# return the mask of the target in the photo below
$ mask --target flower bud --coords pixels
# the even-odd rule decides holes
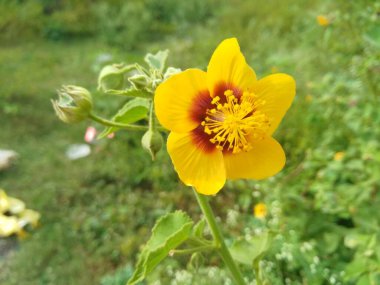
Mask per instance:
[[[146,75],[140,74],[136,74],[128,78],[128,81],[137,89],[142,89],[146,88],[149,84],[149,79]]]
[[[118,90],[123,88],[124,82],[124,77],[125,69],[123,64],[111,64],[113,65],[108,65],[103,68],[100,73],[98,79],[98,90],[102,90],[102,91],[106,92],[109,90]]]
[[[90,93],[87,89],[77,86],[63,86],[62,89],[58,90],[59,100],[52,100],[53,107],[57,115],[63,122],[68,123],[74,123],[82,121],[88,117],[92,109],[93,105],[92,101],[92,97]]]
[[[163,139],[161,135],[158,131],[154,130],[149,130],[143,135],[142,140],[142,144],[143,148],[149,152],[151,154],[152,160],[155,160],[156,154],[159,152],[163,145]]]

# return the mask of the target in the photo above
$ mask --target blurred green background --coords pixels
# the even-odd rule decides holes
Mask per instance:
[[[275,136],[282,144],[287,154],[287,166],[276,177],[263,181],[230,181],[212,203],[229,238],[239,235],[251,237],[269,228],[278,232],[270,251],[263,259],[262,266],[268,284],[302,285],[345,284],[373,285],[380,284],[380,68],[380,5],[379,1],[267,0],[201,0],[187,1],[165,0],[121,1],[81,0],[0,0],[0,148],[16,150],[20,155],[17,165],[0,174],[0,187],[42,214],[41,225],[24,239],[10,244],[0,257],[0,284],[8,285],[39,284],[92,284],[113,285],[124,284],[130,275],[140,247],[149,236],[150,229],[159,215],[175,209],[187,210],[194,218],[199,218],[200,212],[190,190],[179,183],[165,149],[152,164],[149,155],[141,150],[139,133],[118,132],[114,140],[102,140],[92,146],[92,155],[75,161],[68,160],[64,153],[70,144],[83,143],[83,135],[90,122],[70,126],[62,124],[55,116],[50,102],[60,84],[78,84],[93,91],[99,113],[110,116],[117,110],[119,101],[96,92],[96,78],[101,67],[110,62],[140,62],[145,53],[169,48],[169,65],[182,68],[197,67],[205,69],[212,52],[222,39],[233,36],[237,37],[248,62],[260,77],[277,72],[289,73],[297,80],[297,95],[294,103]],[[169,258],[154,271],[145,284],[185,285],[190,284],[232,284],[218,256],[211,256],[199,261],[199,265],[189,264],[187,258]],[[264,202],[269,212],[263,220],[253,215],[253,206]],[[254,275],[250,268],[242,267],[246,276],[252,281]],[[322,15],[328,19],[327,25],[321,25],[316,19]]]

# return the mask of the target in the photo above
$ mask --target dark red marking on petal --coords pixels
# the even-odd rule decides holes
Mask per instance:
[[[223,100],[222,103],[226,100],[224,94],[225,91],[228,90],[232,90],[235,97],[239,99],[242,95],[242,90],[231,83],[221,82],[220,82],[214,86],[214,97],[218,96]]]
[[[213,106],[211,103],[212,98],[211,98],[208,90],[204,90],[198,93],[198,94],[193,100],[192,106],[190,110],[190,115],[191,119],[199,123],[199,124],[205,119],[207,110],[213,108]]]
[[[212,152],[217,150],[214,144],[210,142],[211,136],[205,133],[204,131],[204,127],[200,125],[192,131],[191,132],[191,137],[194,144],[201,150],[206,153],[212,153]]]

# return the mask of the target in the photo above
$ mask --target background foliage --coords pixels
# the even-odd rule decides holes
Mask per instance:
[[[107,62],[133,62],[141,59],[145,52],[170,48],[169,64],[181,68],[196,67],[205,68],[213,50],[222,39],[233,36],[238,38],[248,61],[260,77],[277,72],[291,73],[297,80],[296,101],[275,136],[283,145],[287,153],[287,166],[278,176],[265,181],[231,181],[212,202],[227,232],[249,240],[268,230],[275,232],[270,250],[263,259],[261,266],[269,284],[380,284],[380,215],[378,210],[380,185],[380,40],[379,21],[380,5],[374,1],[262,1],[235,0],[229,1],[122,0],[99,1],[0,0],[0,148],[13,148],[21,155],[17,166],[0,174],[0,186],[42,214],[41,227],[21,242],[0,241],[0,284],[123,284],[130,277],[139,248],[149,236],[149,230],[159,215],[177,209],[187,210],[195,219],[200,215],[191,191],[180,184],[165,151],[161,152],[156,162],[151,163],[150,158],[140,147],[140,134],[121,132],[112,140],[104,140],[92,145],[92,156],[71,162],[63,155],[70,144],[82,142],[87,123],[71,126],[64,125],[57,120],[49,102],[58,86],[67,83],[83,85],[95,92],[97,71]],[[188,263],[188,258],[167,258],[147,280],[146,284],[232,284],[216,256]],[[96,94],[99,110],[111,115],[120,102]],[[269,212],[263,220],[253,216],[253,205],[264,202]],[[315,18],[324,14],[330,21],[329,26],[320,26]],[[253,280],[252,269],[243,266],[246,275]]]

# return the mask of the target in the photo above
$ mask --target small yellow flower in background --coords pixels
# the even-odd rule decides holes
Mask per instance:
[[[16,217],[11,216],[7,216],[0,214],[0,237],[7,237],[17,233],[21,230],[21,226],[20,226]]]
[[[25,211],[25,203],[22,201],[18,199],[12,197],[8,197],[9,203],[9,212],[12,214],[19,214]]]
[[[254,216],[257,218],[262,219],[266,217],[267,213],[267,208],[265,204],[263,203],[259,203],[255,205],[253,211],[254,209]]]
[[[0,189],[0,214],[5,213],[7,210],[8,212],[9,206],[10,208],[10,203],[7,195],[4,191]]]
[[[257,81],[255,72],[247,64],[236,39],[232,38],[224,40],[217,48],[212,56],[208,66],[207,72],[197,69],[189,69],[174,75],[158,86],[155,95],[155,108],[158,119],[163,126],[171,131],[167,144],[169,154],[181,180],[188,186],[194,186],[198,192],[207,195],[214,195],[224,186],[226,179],[237,179],[241,178],[260,179],[272,176],[280,171],[284,167],[285,161],[285,155],[281,146],[272,136],[292,102],[295,95],[295,80],[287,74],[273,74]]]
[[[307,94],[305,98],[306,102],[310,103],[313,99],[313,96],[309,94],[308,95]]]
[[[322,15],[318,15],[317,17],[317,21],[319,25],[325,27],[329,25],[330,23],[329,19],[326,16]]]
[[[24,228],[28,226],[35,228],[38,224],[40,218],[40,214],[38,212],[25,208],[25,203],[18,199],[11,197],[6,194],[4,190],[0,189],[0,237],[7,237],[13,235],[17,235],[21,238],[24,238],[26,235]]]
[[[340,161],[344,158],[345,154],[344,152],[336,152],[334,156],[334,160],[336,161]]]

